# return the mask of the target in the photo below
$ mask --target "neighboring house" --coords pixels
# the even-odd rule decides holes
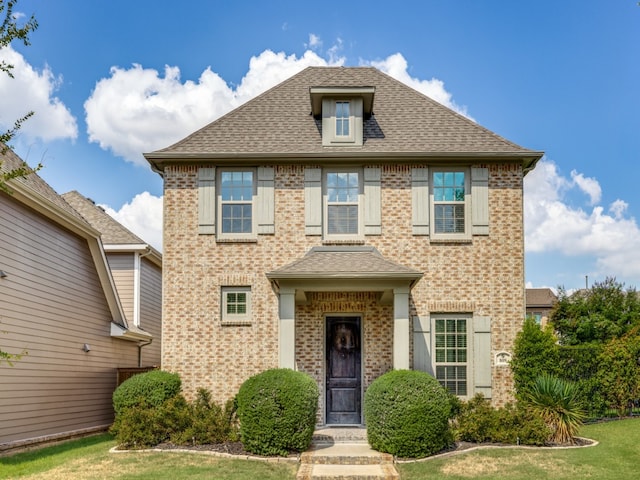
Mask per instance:
[[[62,194],[63,199],[68,203],[91,225],[100,232],[103,247],[127,323],[136,327],[141,327],[155,339],[140,345],[139,352],[138,366],[160,365],[161,355],[162,277],[162,257],[159,252],[120,224],[92,201],[75,191]]]
[[[134,292],[119,275],[117,260],[110,265],[107,260],[118,255],[136,255],[141,242],[136,236],[123,252],[104,252],[99,222],[94,227],[35,173],[9,182],[12,193],[0,192],[0,350],[13,354],[26,353],[11,366],[2,361],[0,368],[0,450],[104,429],[113,422],[112,394],[116,386],[117,368],[139,367],[141,348],[143,365],[156,365],[160,363],[159,350],[154,346],[160,344],[159,285],[160,255],[152,249],[142,261],[140,283],[146,283],[149,274],[153,282],[141,288],[139,317],[130,314],[130,301],[117,295],[120,290]],[[21,164],[21,160],[8,148],[0,158],[2,169],[9,170]],[[114,228],[105,232],[105,238],[113,238],[113,247],[119,237]],[[69,195],[79,202],[81,197],[75,193]],[[154,347],[146,346],[152,339]]]
[[[534,289],[526,289],[526,316],[532,316],[539,325],[545,326],[548,320],[549,314],[557,302],[559,300],[550,288],[536,288]]]
[[[318,420],[320,424],[362,425],[362,395],[374,379],[392,369],[420,369],[435,375],[448,390],[466,399],[479,392],[501,405],[512,398],[513,381],[508,364],[516,334],[521,328],[525,311],[523,206],[523,178],[543,154],[517,146],[373,68],[310,67],[168,148],[144,155],[164,179],[164,226],[163,369],[179,373],[188,397],[200,387],[209,388],[220,403],[233,396],[246,378],[271,367],[286,367],[306,372],[316,380],[321,392]]]

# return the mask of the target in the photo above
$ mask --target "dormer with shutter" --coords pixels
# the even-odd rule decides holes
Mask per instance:
[[[321,119],[322,141],[322,146],[363,146],[363,119],[372,116],[375,87],[366,86],[364,87],[310,87],[310,93],[312,113],[315,118]]]

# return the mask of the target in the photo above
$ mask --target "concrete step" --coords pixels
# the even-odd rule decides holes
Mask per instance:
[[[330,465],[308,464],[302,464],[299,469],[296,479],[299,480],[395,480],[399,479],[399,475],[395,468],[392,464],[376,465]]]
[[[352,443],[367,443],[367,433],[366,428],[358,427],[328,427],[315,430],[312,440],[315,443],[339,443],[343,442]]]
[[[382,453],[372,450],[369,445],[360,441],[344,442],[328,443],[314,442],[309,450],[301,454],[301,463],[297,475],[297,480],[344,480],[348,479],[391,480],[399,479],[399,475],[393,463],[393,455]]]

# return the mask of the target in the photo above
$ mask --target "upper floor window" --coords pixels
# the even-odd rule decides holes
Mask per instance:
[[[254,199],[256,183],[253,170],[235,170],[231,171],[220,171],[219,213],[220,231],[221,235],[240,236],[250,236],[254,231]]]
[[[350,137],[350,102],[346,101],[336,101],[336,114],[335,118],[336,124],[336,137]]]
[[[360,172],[356,171],[344,171],[340,172],[327,172],[326,177],[326,235],[340,235],[351,236],[358,235],[360,230],[360,205],[361,183]]]
[[[434,230],[436,234],[440,233],[449,234],[465,234],[465,173],[461,171],[436,171],[433,176],[434,219]]]

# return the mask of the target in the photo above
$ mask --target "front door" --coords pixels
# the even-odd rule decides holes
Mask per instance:
[[[360,317],[326,317],[326,424],[361,424],[361,378]]]

